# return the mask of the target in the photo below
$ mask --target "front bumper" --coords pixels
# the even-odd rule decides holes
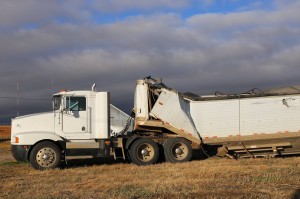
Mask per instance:
[[[11,145],[12,149],[12,154],[14,158],[18,161],[28,161],[28,154],[30,146],[26,145]]]

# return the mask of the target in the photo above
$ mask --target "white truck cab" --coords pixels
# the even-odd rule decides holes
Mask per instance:
[[[82,91],[61,91],[53,96],[53,111],[45,113],[40,113],[22,116],[12,119],[12,128],[11,137],[12,153],[16,160],[21,161],[30,161],[35,168],[48,167],[53,168],[58,166],[62,155],[67,159],[96,157],[101,156],[109,156],[110,135],[111,131],[110,124],[111,119],[110,114],[112,108],[116,115],[116,107],[110,105],[110,92]],[[122,112],[124,122],[130,117]],[[112,128],[120,128],[120,126],[116,126]]]
[[[105,139],[109,138],[110,130],[110,107],[109,92],[82,91],[62,91],[61,93],[55,94],[53,98],[54,116],[54,130],[56,134],[69,140],[76,140]]]

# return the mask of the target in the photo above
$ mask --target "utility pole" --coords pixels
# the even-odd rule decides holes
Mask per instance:
[[[51,81],[52,89],[52,97],[54,93],[54,81],[52,77]]]
[[[19,84],[17,81],[17,116],[19,116]]]

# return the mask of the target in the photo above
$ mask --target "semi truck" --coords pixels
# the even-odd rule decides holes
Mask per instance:
[[[130,116],[110,103],[110,92],[97,92],[94,85],[91,90],[81,91],[63,90],[53,95],[53,111],[45,113],[39,113],[13,118],[11,136],[12,154],[17,161],[29,161],[33,168],[42,170],[56,168],[72,159],[84,159],[102,157],[112,157],[130,161],[138,165],[146,165],[155,164],[161,156],[165,161],[174,163],[190,161],[194,150],[202,149],[204,153],[233,158],[268,157],[296,154],[300,154],[300,90],[296,87],[291,87],[287,89],[263,91],[255,89],[239,94],[225,94],[217,91],[214,95],[198,95],[191,93],[182,93],[165,85],[162,81],[150,77],[135,81],[134,107]]]

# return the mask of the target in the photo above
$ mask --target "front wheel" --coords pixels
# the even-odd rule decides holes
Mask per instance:
[[[192,148],[190,142],[184,138],[170,138],[166,140],[163,145],[164,149],[164,153],[166,161],[169,162],[175,163],[180,162],[186,162],[190,160],[192,156]]]
[[[132,146],[129,151],[130,158],[132,161],[134,163],[138,165],[150,165],[156,163],[158,159],[159,155],[159,148],[157,144],[152,140],[150,139],[140,138],[133,143]]]
[[[38,144],[33,148],[30,154],[30,162],[33,168],[34,168],[38,170],[53,169],[59,167],[61,160],[62,154],[61,156],[61,151],[58,146],[51,142],[46,141]]]

